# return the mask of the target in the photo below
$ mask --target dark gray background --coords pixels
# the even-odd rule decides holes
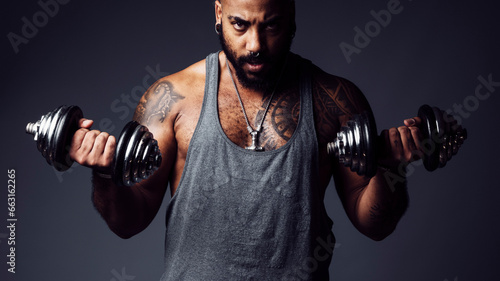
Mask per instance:
[[[123,108],[133,109],[120,100],[123,95],[133,98],[147,73],[146,67],[158,68],[165,73],[175,73],[220,48],[215,33],[212,1],[72,1],[60,8],[27,44],[21,44],[16,55],[7,38],[9,31],[21,35],[22,17],[31,19],[42,8],[34,1],[3,1],[1,11],[1,65],[2,121],[1,154],[4,183],[0,188],[0,280],[158,280],[163,271],[164,212],[168,197],[153,223],[143,232],[128,240],[123,240],[111,233],[90,202],[90,170],[76,165],[66,173],[56,173],[39,154],[31,137],[24,133],[25,125],[61,104],[78,104],[86,115],[97,121],[108,120],[116,136],[132,115]],[[328,72],[349,78],[362,89],[372,105],[379,129],[400,125],[403,118],[415,115],[419,106],[426,103],[446,109],[473,99],[479,75],[500,82],[499,28],[498,5],[493,1],[455,1],[401,0],[402,11],[392,16],[391,23],[380,31],[348,64],[339,47],[340,42],[353,43],[355,25],[361,28],[374,19],[369,11],[386,9],[388,0],[380,1],[297,1],[297,33],[292,50],[311,60]],[[458,154],[444,169],[431,173],[419,166],[409,178],[410,207],[394,233],[383,242],[373,242],[356,231],[347,219],[332,186],[327,194],[326,205],[335,223],[334,230],[339,244],[335,251],[331,268],[332,280],[496,280],[500,263],[499,190],[496,179],[499,151],[497,130],[500,86],[486,99],[470,105],[463,123],[471,135]],[[5,238],[7,213],[7,169],[16,169],[17,184],[16,275],[7,273],[7,242]]]

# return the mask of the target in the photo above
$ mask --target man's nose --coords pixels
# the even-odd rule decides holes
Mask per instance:
[[[263,47],[261,35],[259,32],[258,28],[253,28],[248,31],[248,36],[246,46],[247,51],[257,53],[262,51],[262,47]]]

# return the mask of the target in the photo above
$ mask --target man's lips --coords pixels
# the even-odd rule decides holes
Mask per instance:
[[[265,65],[264,63],[260,62],[247,62],[246,65],[249,71],[254,72],[258,72],[262,71]]]

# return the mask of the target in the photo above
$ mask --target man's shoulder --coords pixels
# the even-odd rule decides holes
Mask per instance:
[[[196,93],[200,88],[204,88],[206,72],[205,59],[203,59],[189,66],[182,70],[175,73],[159,79],[156,83],[168,83],[180,93],[185,96],[191,95]]]
[[[149,125],[159,120],[161,124],[167,119],[175,119],[179,112],[188,105],[201,102],[204,91],[205,77],[205,60],[201,60],[176,73],[158,79],[146,92],[139,103],[133,119]]]
[[[369,108],[368,102],[362,92],[353,82],[346,78],[326,72],[315,64],[311,63],[311,71],[313,92],[316,100],[320,100],[322,104],[330,104],[336,108],[336,110],[340,111],[339,114],[343,114],[350,115],[354,113],[361,112]]]
[[[323,144],[331,141],[335,138],[340,127],[355,114],[357,114],[369,109],[369,105],[366,99],[358,87],[354,83],[347,79],[339,76],[328,73],[316,65],[311,62],[309,66],[311,73],[311,87],[314,103],[314,115],[318,137],[318,141]]]

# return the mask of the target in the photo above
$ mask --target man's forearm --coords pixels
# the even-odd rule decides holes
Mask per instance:
[[[359,228],[364,234],[375,240],[382,240],[394,231],[397,224],[407,208],[409,199],[406,187],[406,178],[404,174],[397,171],[397,169],[387,169],[379,168],[377,174],[370,181],[363,191],[358,200],[358,204],[357,208],[359,221]]]
[[[126,187],[116,186],[112,180],[104,177],[93,170],[93,190],[92,199],[95,207],[109,226],[112,231],[122,238],[129,238],[143,230],[150,222],[152,218],[149,218],[146,201],[137,187]]]

